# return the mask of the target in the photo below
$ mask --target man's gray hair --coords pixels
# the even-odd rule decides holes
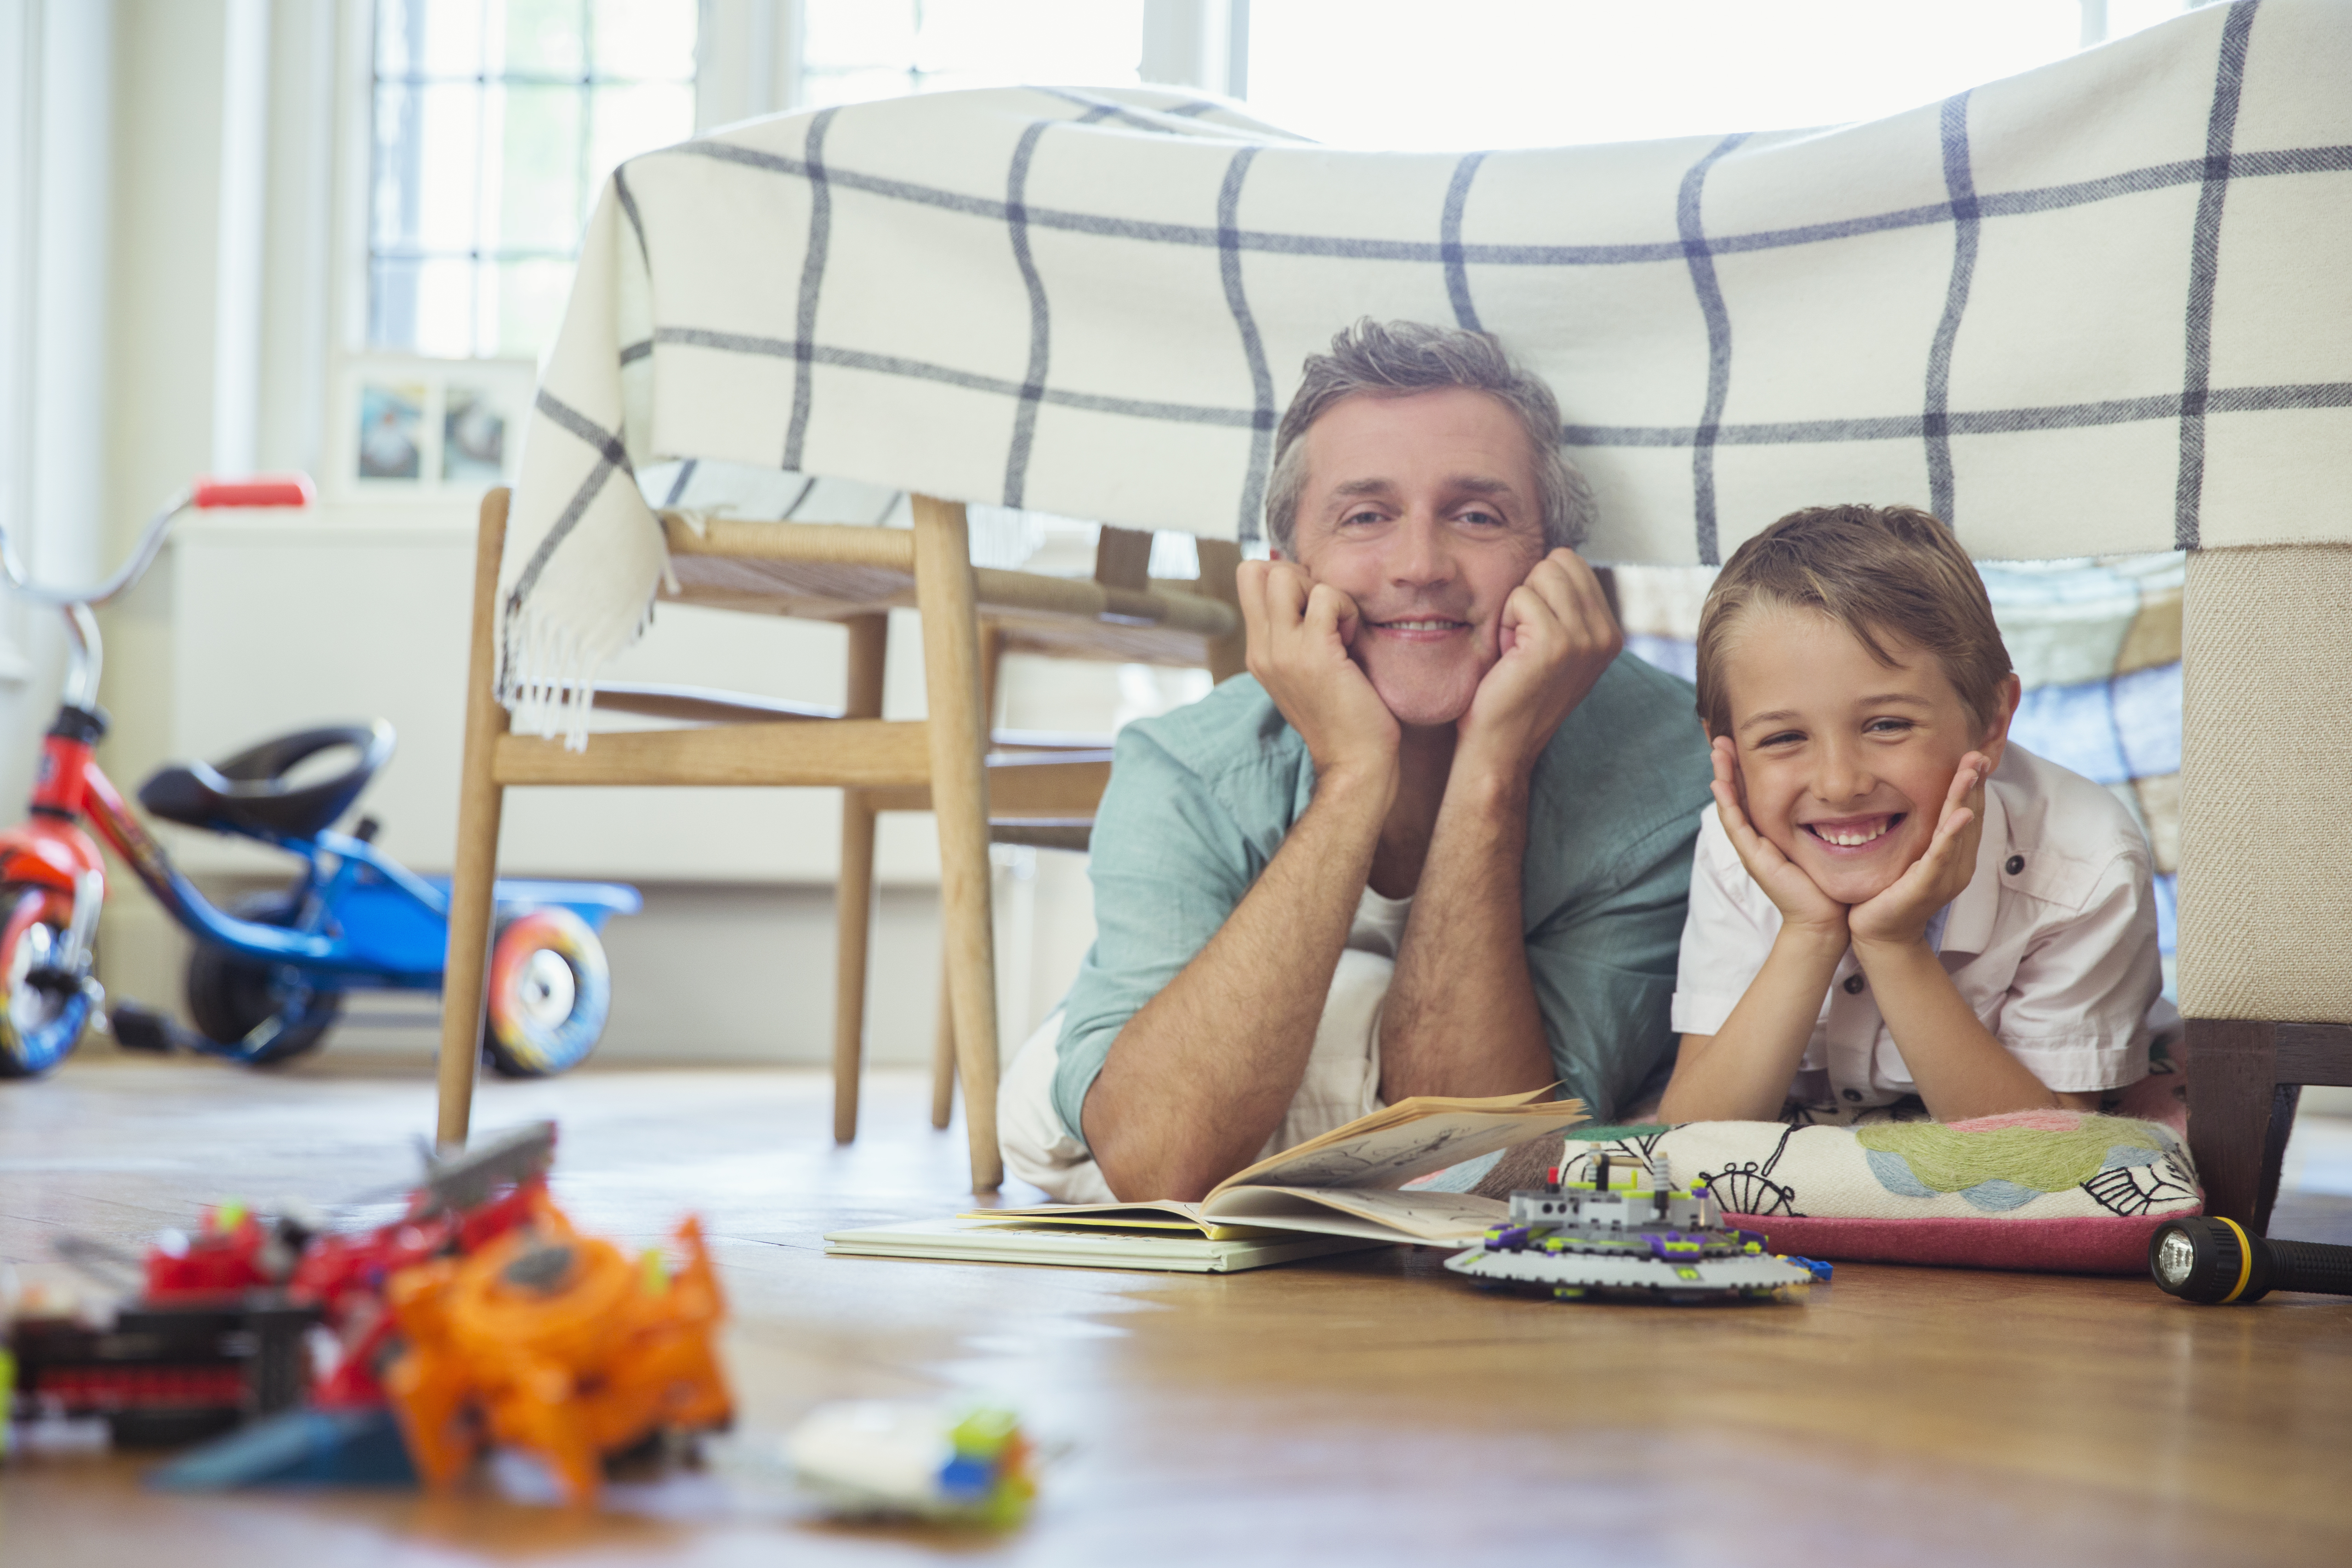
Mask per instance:
[[[1307,356],[1303,379],[1279,425],[1265,511],[1269,537],[1285,557],[1294,556],[1297,517],[1307,482],[1304,437],[1310,426],[1335,404],[1353,395],[1400,395],[1459,386],[1490,394],[1509,408],[1523,426],[1530,443],[1545,549],[1578,547],[1589,533],[1594,510],[1590,483],[1561,453],[1561,424],[1556,399],[1546,383],[1516,364],[1492,334],[1411,321],[1379,322],[1366,317],[1334,336],[1329,353]]]

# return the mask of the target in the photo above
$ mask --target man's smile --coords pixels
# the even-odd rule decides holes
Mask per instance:
[[[1449,636],[1470,629],[1471,622],[1441,617],[1402,617],[1387,620],[1368,619],[1365,623],[1370,628],[1412,640],[1429,640]]]
[[[1874,848],[1906,819],[1906,812],[1874,816],[1808,821],[1797,825],[1828,849],[1845,852],[1866,851]]]

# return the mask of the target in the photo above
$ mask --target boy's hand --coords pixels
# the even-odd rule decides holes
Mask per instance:
[[[1349,774],[1393,780],[1401,736],[1396,720],[1349,652],[1360,621],[1355,602],[1336,587],[1314,583],[1292,562],[1252,560],[1238,566],[1235,584],[1245,626],[1247,668],[1305,741],[1320,779]]]
[[[1466,760],[1523,781],[1568,714],[1582,700],[1622,648],[1623,638],[1592,569],[1572,550],[1550,551],[1507,597],[1499,622],[1499,658],[1483,677],[1460,726],[1457,766]]]
[[[1785,928],[1833,940],[1842,951],[1848,939],[1849,913],[1847,907],[1828,897],[1807,873],[1754,829],[1747,816],[1739,795],[1736,744],[1729,737],[1717,736],[1710,747],[1715,777],[1711,786],[1722,825],[1746,869],[1782,914]]]
[[[1889,888],[1850,911],[1851,937],[1857,947],[1906,945],[1920,941],[1929,920],[1964,889],[1974,874],[1981,832],[1985,779],[1990,771],[1987,757],[1972,752],[1962,759],[1943,804],[1943,814],[1927,851]]]

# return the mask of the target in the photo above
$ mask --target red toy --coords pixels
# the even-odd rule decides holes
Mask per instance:
[[[473,1150],[445,1161],[429,1160],[425,1185],[412,1196],[407,1215],[372,1232],[322,1235],[309,1246],[288,1283],[292,1299],[318,1306],[339,1338],[340,1353],[332,1368],[311,1387],[311,1402],[320,1408],[342,1409],[379,1405],[385,1400],[379,1376],[392,1351],[395,1324],[384,1303],[388,1282],[398,1273],[446,1256],[470,1254],[526,1221],[547,1198],[546,1175],[555,1147],[555,1125],[542,1121],[485,1141]]]

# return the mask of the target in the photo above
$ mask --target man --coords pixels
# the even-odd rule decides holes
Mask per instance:
[[[1240,568],[1250,676],[1229,680],[1198,704],[1124,730],[1092,839],[1097,937],[1062,1009],[1013,1063],[999,1100],[1006,1161],[1014,1173],[1066,1200],[1194,1198],[1252,1160],[1411,1094],[1492,1095],[1560,1082],[1604,1119],[1656,1094],[1672,1065],[1668,1015],[1696,831],[1712,774],[1688,686],[1629,658],[1595,575],[1573,552],[1589,521],[1589,489],[1560,456],[1555,399],[1483,333],[1364,320],[1313,357],[1279,430],[1266,510],[1275,559]]]

